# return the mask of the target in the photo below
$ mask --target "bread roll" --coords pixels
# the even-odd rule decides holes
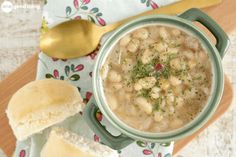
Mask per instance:
[[[108,147],[97,142],[92,141],[84,138],[74,133],[72,133],[68,131],[61,128],[55,127],[57,128],[53,128],[46,143],[43,148],[40,155],[42,157],[118,157],[118,153],[114,150]]]
[[[16,92],[12,97],[8,105],[6,112],[11,126],[15,135],[18,140],[23,140],[35,133],[37,133],[54,124],[58,123],[62,121],[68,117],[82,111],[83,105],[82,99],[79,92],[77,88],[65,81],[58,80],[52,79],[45,79],[31,82],[27,84]]]

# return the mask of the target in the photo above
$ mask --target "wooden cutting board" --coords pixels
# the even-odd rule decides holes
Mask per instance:
[[[10,156],[14,150],[15,144],[15,139],[8,122],[7,118],[5,114],[5,110],[8,102],[10,98],[15,92],[18,89],[30,81],[34,80],[36,75],[37,61],[37,55],[34,55],[14,72],[11,74],[4,80],[0,83],[0,99],[1,97],[0,104],[0,136],[1,134],[0,143],[0,148],[2,148],[8,156]],[[216,112],[212,118],[208,121],[208,123],[194,134],[188,137],[176,142],[174,149],[174,153],[176,153],[180,150],[194,138],[202,131],[206,128],[212,123],[216,120],[227,110],[230,105],[232,101],[233,95],[232,87],[230,83],[228,78],[225,75],[225,86],[223,96],[219,106]]]
[[[15,146],[15,139],[13,135],[7,120],[5,112],[6,107],[9,100],[12,95],[21,87],[30,81],[34,80],[36,75],[37,61],[37,55],[34,55],[14,72],[11,74],[4,80],[0,84],[0,148],[2,148],[7,155],[7,156],[11,156],[14,150]],[[206,12],[218,22],[223,28],[227,33],[232,32],[236,27],[236,20],[233,20],[236,15],[236,0],[225,0],[219,5],[215,6],[204,9],[205,13]],[[225,87],[223,97],[220,104],[218,109],[215,114],[207,124],[193,135],[181,140],[176,142],[174,150],[174,153],[177,153],[181,149],[195,137],[203,130],[223,114],[228,108],[232,102],[233,94],[232,88],[229,80],[225,76]]]

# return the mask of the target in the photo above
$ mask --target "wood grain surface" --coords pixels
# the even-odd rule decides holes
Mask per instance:
[[[37,56],[35,55],[32,57],[22,65],[19,68],[0,83],[0,134],[1,135],[0,142],[0,148],[5,152],[7,156],[9,156],[13,153],[15,146],[16,139],[15,138],[9,125],[8,120],[5,113],[6,108],[10,98],[16,91],[24,85],[33,80],[35,80],[37,64]]]
[[[19,68],[0,83],[0,127],[1,127],[0,131],[0,135],[5,135],[0,137],[0,148],[2,148],[8,156],[13,152],[15,144],[15,139],[9,126],[6,118],[5,111],[7,102],[8,103],[9,99],[15,91],[30,81],[35,79],[35,72],[37,60],[37,56],[33,56],[27,61]],[[236,20],[232,20],[236,15],[236,0],[224,0],[222,4],[204,9],[207,13],[215,19],[228,33],[233,31],[236,27]],[[209,121],[208,125],[218,118],[222,114],[226,111],[230,104],[232,100],[232,90],[228,78],[225,81],[225,89],[224,96],[218,109],[213,119]],[[174,152],[176,153],[181,149],[189,142],[198,134],[208,126],[206,125],[195,134],[187,138],[177,142],[175,146]]]

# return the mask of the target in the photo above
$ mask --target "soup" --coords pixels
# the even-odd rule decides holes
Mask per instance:
[[[118,118],[131,127],[141,131],[150,132],[164,132],[179,128],[193,120],[204,107],[211,93],[212,75],[211,64],[208,56],[201,44],[200,41],[190,34],[178,29],[167,26],[151,25],[152,26],[143,27],[135,30],[121,38],[116,44],[109,55],[101,70],[101,76],[103,80],[104,91],[108,105]]]

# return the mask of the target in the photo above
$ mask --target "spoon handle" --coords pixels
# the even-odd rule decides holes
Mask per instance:
[[[175,14],[180,13],[191,8],[193,8],[197,6],[199,8],[207,7],[212,5],[215,4],[215,0],[207,0],[207,2],[206,4],[206,0],[182,0],[182,1],[175,3],[171,5],[166,6],[156,9],[145,12],[134,16],[130,17],[118,22],[112,24],[106,25],[108,26],[101,27],[103,34],[111,31],[115,29],[125,23],[127,23],[127,22],[142,16],[152,15],[157,14],[173,14],[171,15]],[[219,4],[220,2],[222,0],[219,0]]]

